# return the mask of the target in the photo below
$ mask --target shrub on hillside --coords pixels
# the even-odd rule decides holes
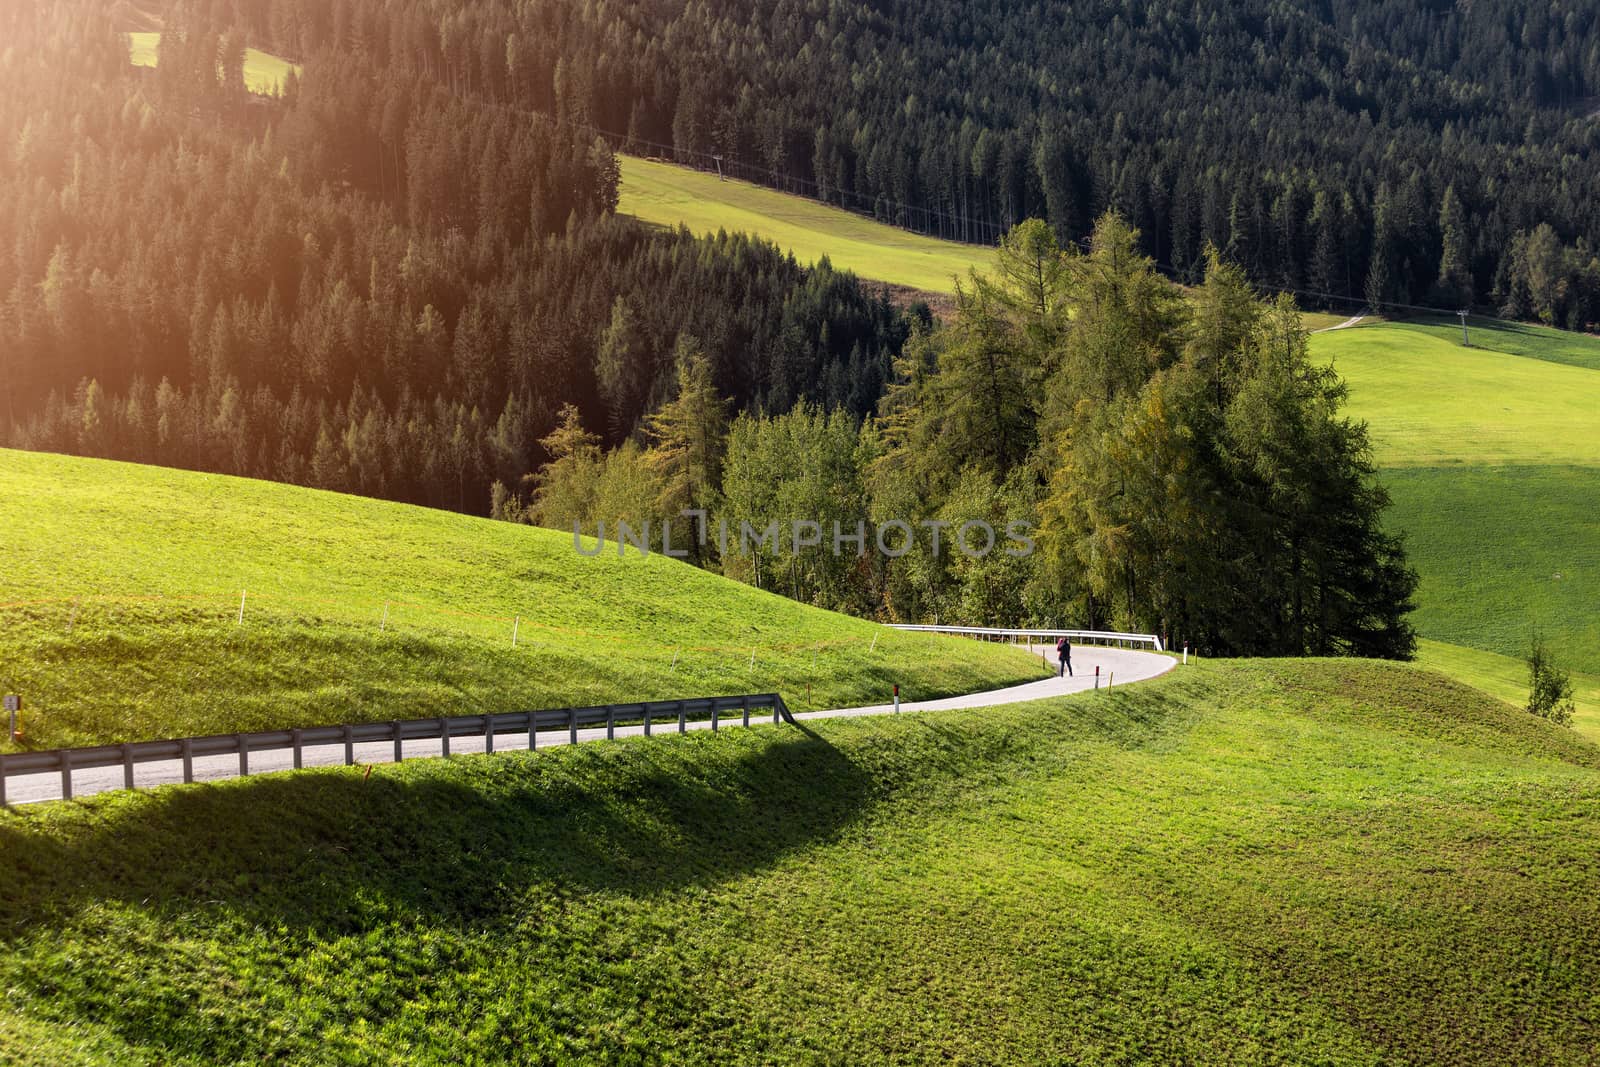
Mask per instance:
[[[1535,635],[1528,658],[1530,673],[1530,694],[1527,710],[1531,713],[1563,726],[1571,726],[1575,705],[1569,672],[1556,664],[1548,653],[1542,635]]]

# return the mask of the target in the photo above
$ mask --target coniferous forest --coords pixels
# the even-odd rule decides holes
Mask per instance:
[[[1051,5],[1012,16],[964,5],[894,11],[835,5],[821,13],[666,5],[491,4],[474,0],[230,0],[165,9],[158,67],[133,69],[115,11],[88,0],[49,0],[0,12],[0,128],[17,131],[0,162],[0,444],[151,462],[297,483],[551,525],[672,517],[689,508],[758,519],[1030,522],[1039,532],[1032,556],[940,554],[920,535],[903,556],[695,549],[697,563],[813,603],[883,618],[1135,626],[1222,652],[1409,654],[1412,572],[1387,534],[1364,429],[1341,418],[1339,380],[1309,362],[1293,301],[1265,301],[1252,281],[1415,300],[1448,285],[1549,317],[1587,316],[1588,177],[1520,182],[1582,149],[1583,123],[1553,119],[1581,97],[1596,57],[1544,53],[1537,87],[1488,103],[1480,87],[1515,83],[1554,33],[1525,37],[1529,60],[1469,83],[1359,42],[1382,32],[1441,72],[1470,52],[1478,15],[1247,14],[1129,8],[1093,13],[1094,33],[1033,33]],[[663,141],[689,159],[712,149],[905,225],[1003,244],[996,276],[969,280],[946,324],[824,264],[807,269],[760,241],[657,231],[617,215],[617,149]],[[1258,79],[1233,85],[1205,65],[1207,50],[1244,33],[1263,43],[1294,34],[1295,49],[1264,48]],[[275,98],[247,92],[240,60],[247,43],[302,64]],[[961,69],[979,59],[1011,68],[1003,80]],[[1153,40],[1191,62],[1145,60]],[[1168,278],[1173,269],[1200,287],[1187,297]]]
[[[1063,241],[1083,241],[1105,210],[1118,210],[1141,230],[1141,249],[1185,282],[1198,280],[1209,242],[1264,284],[1374,303],[1473,306],[1577,329],[1600,320],[1600,179],[1590,161],[1600,145],[1600,9],[1582,1],[1236,0],[1183,4],[1165,0],[1058,0],[1017,6],[960,0],[813,3],[794,0],[513,5],[486,0],[213,0],[202,8],[290,57],[368,53],[399,79],[442,81],[455,93],[547,114],[577,129],[599,129],[630,148],[724,169],[945,237],[990,243],[1026,217],[1046,218]]]

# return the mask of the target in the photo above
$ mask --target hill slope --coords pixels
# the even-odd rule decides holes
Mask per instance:
[[[1369,421],[1382,475],[1394,498],[1393,525],[1409,534],[1408,550],[1423,579],[1415,623],[1424,637],[1511,656],[1524,654],[1533,628],[1543,628],[1563,663],[1583,673],[1600,676],[1600,624],[1592,610],[1600,595],[1600,339],[1487,319],[1472,323],[1470,350],[1462,346],[1459,324],[1426,321],[1377,325],[1318,334],[1312,351],[1332,361],[1350,385],[1350,414]],[[1446,653],[1435,660],[1442,668],[1474,670],[1493,680],[1490,691],[1505,693],[1505,665]],[[1585,724],[1600,729],[1600,702],[1584,699]],[[1594,679],[1580,679],[1588,692]]]
[[[1208,662],[1143,686],[1014,708],[816,723],[814,731],[774,728],[382,767],[368,780],[343,769],[93,800],[0,816],[7,863],[0,866],[0,1058],[19,1063],[407,1062],[780,1063],[852,1062],[1585,1063],[1600,1040],[1592,1002],[1600,974],[1600,748],[1424,671],[1351,662]]]
[[[0,544],[0,688],[26,697],[28,743],[48,746],[351,721],[367,721],[708,694],[779,691],[797,708],[879,702],[897,680],[908,696],[952,695],[1039,677],[1039,662],[1009,648],[909,635],[801,605],[662,557],[579,556],[571,535],[289,486],[109,462],[0,450],[0,514],[15,516]]]
[[[957,278],[964,282],[971,270],[992,271],[995,256],[991,248],[925,237],[821,203],[738,180],[719,181],[716,175],[653,160],[622,156],[619,211],[663,226],[684,226],[696,234],[714,234],[720,230],[751,233],[779,245],[803,263],[813,263],[826,256],[836,269],[853,271],[861,277],[938,294],[953,294]]]

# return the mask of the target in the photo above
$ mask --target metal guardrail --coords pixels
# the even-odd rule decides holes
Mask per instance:
[[[1165,652],[1160,635],[1102,631],[1055,629],[993,628],[894,624],[891,628],[912,632],[926,632],[977,637],[1016,637],[1050,639],[1065,637],[1085,643],[1114,643],[1128,645],[1147,645],[1157,652]]]
[[[749,726],[752,712],[770,710],[773,722],[795,722],[779,693],[658,701],[534,711],[330,726],[208,736],[0,755],[0,806],[7,805],[6,778],[59,772],[62,784],[62,799],[71,799],[73,771],[123,767],[125,789],[135,789],[134,768],[139,764],[182,761],[184,782],[194,782],[194,758],[238,754],[240,776],[248,776],[250,753],[292,750],[294,769],[301,768],[304,748],[343,744],[345,765],[353,765],[355,744],[393,741],[395,763],[403,762],[405,740],[440,740],[444,757],[449,757],[452,737],[485,737],[485,752],[493,752],[496,733],[527,733],[527,749],[536,749],[539,731],[567,729],[571,744],[577,744],[579,729],[606,725],[608,738],[614,738],[617,722],[641,720],[647,737],[662,717],[676,724],[679,733],[686,732],[690,716],[710,715],[711,729],[718,729],[724,713],[738,713],[740,724]]]

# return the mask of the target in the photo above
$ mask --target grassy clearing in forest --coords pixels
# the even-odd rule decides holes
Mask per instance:
[[[286,60],[250,47],[246,52],[243,74],[246,86],[252,92],[265,95],[276,95],[280,93],[291,70],[298,75],[300,67]],[[158,63],[161,32],[128,32],[131,63],[137,66],[155,67]]]
[[[670,227],[684,226],[696,234],[714,234],[720,230],[749,233],[767,239],[808,265],[826,256],[836,269],[851,271],[862,277],[940,294],[953,294],[955,279],[965,282],[972,268],[986,273],[994,268],[994,250],[922,236],[813,200],[737,180],[720,181],[716,175],[655,160],[622,155],[621,212]]]

